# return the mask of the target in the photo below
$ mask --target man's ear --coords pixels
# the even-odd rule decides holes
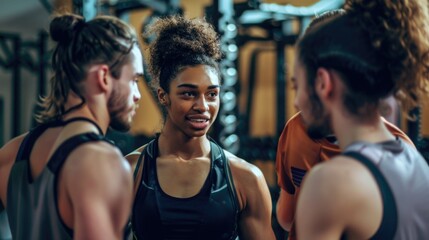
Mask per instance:
[[[109,71],[109,67],[106,65],[99,65],[98,69],[97,70],[97,82],[100,88],[103,92],[108,92],[111,87],[110,85],[111,83],[111,77]]]
[[[329,70],[325,68],[321,67],[319,68],[318,68],[316,73],[315,88],[316,93],[318,94],[320,98],[327,99],[331,97],[332,97],[334,89],[334,84],[332,76]]]
[[[161,88],[158,88],[157,93],[158,99],[161,104],[161,105],[165,106],[169,105],[169,100],[167,92],[165,92],[165,90]]]

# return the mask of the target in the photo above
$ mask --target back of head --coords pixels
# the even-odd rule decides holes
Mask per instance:
[[[304,33],[305,34],[316,26],[329,20],[335,17],[337,17],[346,14],[346,11],[343,9],[334,9],[336,10],[331,10],[323,13],[319,15],[317,15],[312,19]]]
[[[156,90],[159,87],[169,93],[169,84],[177,75],[181,71],[186,67],[200,65],[207,65],[212,67],[218,71],[218,62],[221,57],[220,47],[217,34],[212,26],[203,19],[188,19],[178,16],[173,16],[159,19],[148,29],[148,34],[155,34],[156,38],[150,46],[149,67],[149,71],[153,78],[153,86]]]
[[[389,0],[348,0],[345,6],[345,13],[330,18],[310,28],[298,43],[299,58],[306,68],[309,85],[313,86],[316,71],[319,66],[338,71],[347,89],[344,95],[344,103],[351,113],[365,115],[368,109],[376,109],[380,100],[392,94],[397,96],[405,109],[416,106],[425,94],[429,76],[429,54],[429,42],[428,25],[429,21],[427,4],[425,0],[401,0],[393,2]]]
[[[122,66],[128,62],[130,57],[130,53],[133,47],[137,42],[135,31],[129,25],[115,17],[105,16],[99,16],[92,20],[87,22],[80,16],[72,14],[62,14],[54,17],[50,25],[50,35],[53,41],[57,43],[52,56],[52,64],[54,75],[51,81],[51,92],[46,98],[42,98],[41,105],[45,108],[37,117],[38,122],[45,122],[60,116],[65,112],[64,107],[68,94],[72,91],[81,98],[84,104],[85,100],[83,96],[85,89],[81,86],[91,65],[100,64],[105,64],[109,66],[109,70],[113,77],[118,78],[121,73]]]

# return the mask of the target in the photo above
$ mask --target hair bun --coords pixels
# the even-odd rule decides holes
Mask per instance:
[[[202,18],[188,19],[176,15],[157,19],[149,28],[145,34],[156,36],[154,41],[149,48],[150,53],[149,62],[149,71],[155,78],[159,78],[161,73],[162,66],[174,66],[180,64],[191,64],[192,61],[197,62],[205,62],[196,58],[207,58],[218,62],[222,56],[217,34],[212,25]]]
[[[55,17],[54,18],[51,22],[50,27],[50,35],[52,39],[53,40],[59,43],[66,43],[70,42],[76,32],[78,32],[83,27],[85,23],[84,18],[78,15],[72,14],[68,14],[64,15]]]

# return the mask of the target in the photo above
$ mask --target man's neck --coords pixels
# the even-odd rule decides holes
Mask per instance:
[[[87,101],[83,105],[71,111],[63,116],[63,119],[66,120],[78,117],[82,117],[87,118],[95,122],[102,131],[105,135],[109,125],[110,117],[107,110],[107,107],[101,106],[102,104],[98,103],[95,101]],[[69,94],[68,100],[64,107],[67,112],[67,110],[82,103],[82,99],[81,99],[74,95]]]
[[[348,117],[344,115],[334,116],[332,119],[332,124],[334,132],[338,140],[339,146],[343,150],[352,143],[360,141],[367,142],[375,143],[394,139],[394,137],[387,129],[379,115],[378,114],[371,120],[369,119],[365,121],[351,117]]]

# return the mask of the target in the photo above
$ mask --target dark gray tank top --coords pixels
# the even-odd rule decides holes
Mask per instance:
[[[133,204],[132,225],[135,239],[164,240],[219,240],[238,239],[238,234],[239,206],[232,175],[229,165],[229,161],[224,154],[224,150],[213,141],[210,141],[211,151],[211,165],[209,174],[202,188],[199,193],[192,197],[186,198],[176,198],[171,196],[164,192],[159,184],[156,167],[156,160],[158,156],[158,137],[147,145],[145,149],[141,154],[135,172],[136,175],[144,157],[144,163],[141,182]]]
[[[31,172],[28,160],[33,146],[38,137],[48,128],[63,125],[72,121],[65,122],[55,122],[39,126],[28,133],[20,147],[17,157],[11,171],[8,184],[7,205],[7,212],[12,236],[14,240],[47,240],[72,239],[73,235],[73,231],[64,224],[59,214],[57,200],[57,177],[60,170],[71,151],[72,151],[82,144],[93,141],[106,141],[104,136],[93,133],[85,133],[74,136],[67,140],[58,147],[39,176],[33,180],[31,177]],[[87,121],[80,118],[73,121]]]
[[[395,140],[375,144],[363,142],[358,142],[351,145],[345,149],[344,154],[350,156],[364,164],[371,172],[375,178],[379,187],[382,196],[383,204],[383,217],[381,225],[378,231],[371,239],[403,239],[412,240],[429,239],[429,166],[419,152],[413,147],[399,139]]]

